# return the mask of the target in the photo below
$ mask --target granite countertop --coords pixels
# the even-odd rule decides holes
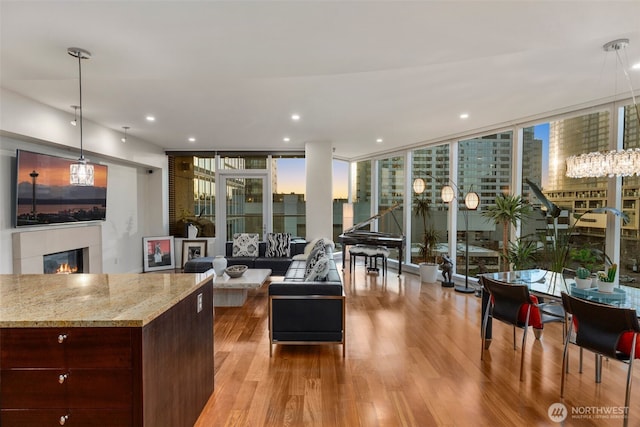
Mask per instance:
[[[0,327],[139,327],[144,326],[188,296],[213,275],[210,271],[206,273],[172,274],[82,274],[60,275],[0,275]]]

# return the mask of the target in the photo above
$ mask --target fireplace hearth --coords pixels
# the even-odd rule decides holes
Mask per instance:
[[[50,254],[45,254],[43,257],[43,270],[44,274],[68,274],[83,273],[83,248],[79,248]]]

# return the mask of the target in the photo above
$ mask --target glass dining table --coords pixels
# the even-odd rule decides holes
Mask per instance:
[[[597,287],[582,289],[577,287],[574,278],[546,270],[540,269],[532,269],[507,272],[486,273],[482,276],[498,281],[513,284],[522,284],[527,285],[531,293],[537,296],[541,302],[548,303],[541,306],[541,311],[545,314],[558,317],[563,316],[563,312],[561,304],[561,292],[565,292],[573,296],[596,302],[628,308],[634,308],[637,312],[640,307],[640,288],[622,285],[615,286],[613,292],[608,293],[598,291]],[[488,292],[482,291],[482,314],[484,314],[489,300]],[[487,326],[487,339],[491,340],[491,318]],[[547,304],[553,301],[557,304]]]

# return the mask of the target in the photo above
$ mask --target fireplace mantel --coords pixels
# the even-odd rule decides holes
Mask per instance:
[[[79,248],[83,248],[84,271],[90,273],[102,273],[102,234],[100,225],[87,225],[89,226],[66,227],[46,227],[36,230],[12,233],[13,245],[13,274],[43,274],[43,255]]]

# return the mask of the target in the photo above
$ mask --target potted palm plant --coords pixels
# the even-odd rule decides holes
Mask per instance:
[[[435,283],[437,281],[438,265],[434,255],[439,236],[437,231],[432,226],[428,228],[427,220],[430,216],[430,201],[424,196],[422,197],[416,197],[414,201],[414,211],[417,217],[422,218],[423,228],[422,240],[419,245],[420,251],[420,255],[423,260],[419,265],[421,282]]]
[[[502,225],[503,230],[502,235],[503,239],[502,246],[502,255],[504,263],[503,271],[509,271],[509,229],[512,224],[516,228],[525,216],[531,214],[531,208],[527,201],[523,200],[520,195],[507,195],[501,194],[496,197],[494,205],[488,206],[486,210],[481,214],[489,220],[493,220],[497,226]]]

